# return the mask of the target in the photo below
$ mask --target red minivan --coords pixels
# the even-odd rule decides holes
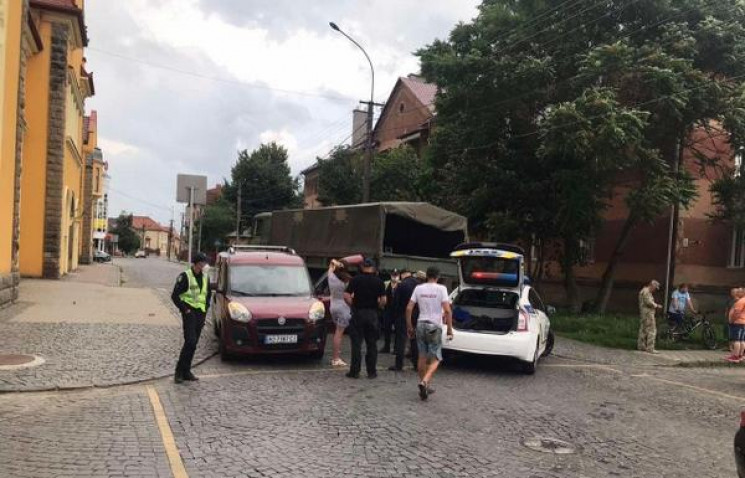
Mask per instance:
[[[324,304],[314,297],[309,274],[303,259],[290,248],[267,246],[237,246],[229,251],[218,254],[213,277],[216,279],[210,312],[214,320],[215,332],[218,338],[221,357],[225,359],[239,355],[306,353],[316,360],[323,357],[326,340],[327,323]]]

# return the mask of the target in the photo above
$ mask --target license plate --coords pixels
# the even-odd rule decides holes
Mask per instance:
[[[298,335],[266,335],[264,343],[267,344],[294,344],[298,342]]]

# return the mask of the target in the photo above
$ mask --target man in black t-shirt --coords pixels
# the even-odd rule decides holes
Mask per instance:
[[[361,367],[361,355],[362,341],[364,340],[366,347],[366,354],[365,359],[368,378],[372,379],[377,377],[376,367],[377,363],[377,341],[379,329],[378,325],[378,310],[386,305],[385,284],[375,273],[375,263],[370,258],[364,260],[361,274],[351,280],[344,295],[345,300],[352,309],[352,317],[348,331],[352,347],[352,353],[350,371],[346,376],[350,378],[359,378]]]

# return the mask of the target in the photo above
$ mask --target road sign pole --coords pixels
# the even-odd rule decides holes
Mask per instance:
[[[189,199],[189,240],[188,261],[190,265],[192,262],[192,256],[193,234],[194,210],[194,187],[189,187],[190,198]]]

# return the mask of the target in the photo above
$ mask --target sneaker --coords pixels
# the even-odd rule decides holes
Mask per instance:
[[[376,379],[378,377],[377,373],[372,373],[374,374],[368,374],[367,378],[370,379]]]
[[[428,388],[426,383],[422,381],[418,385],[419,391],[419,395],[421,400],[427,400],[428,396]]]
[[[334,367],[344,367],[348,365],[348,364],[341,359],[335,359],[331,361],[331,365]]]
[[[729,354],[723,358],[724,360],[729,361],[735,360],[739,358],[740,357],[734,354]]]
[[[430,395],[434,394],[436,390],[433,388],[428,386],[427,389],[427,394]]]
[[[194,375],[194,374],[190,372],[187,374],[183,376],[184,380],[189,381],[199,381],[199,378]]]
[[[174,382],[178,384],[183,383],[184,381],[184,379],[181,374],[178,373],[174,375]]]
[[[350,372],[344,375],[348,378],[355,379],[359,379],[359,374],[354,374]]]
[[[731,363],[739,363],[741,359],[740,357],[735,356],[731,356],[725,359],[725,360]]]
[[[660,354],[660,352],[656,350],[649,350],[648,352],[649,354],[658,355]]]
[[[403,368],[399,368],[394,365],[387,368],[389,369],[387,370],[391,371],[398,372],[403,370]]]

